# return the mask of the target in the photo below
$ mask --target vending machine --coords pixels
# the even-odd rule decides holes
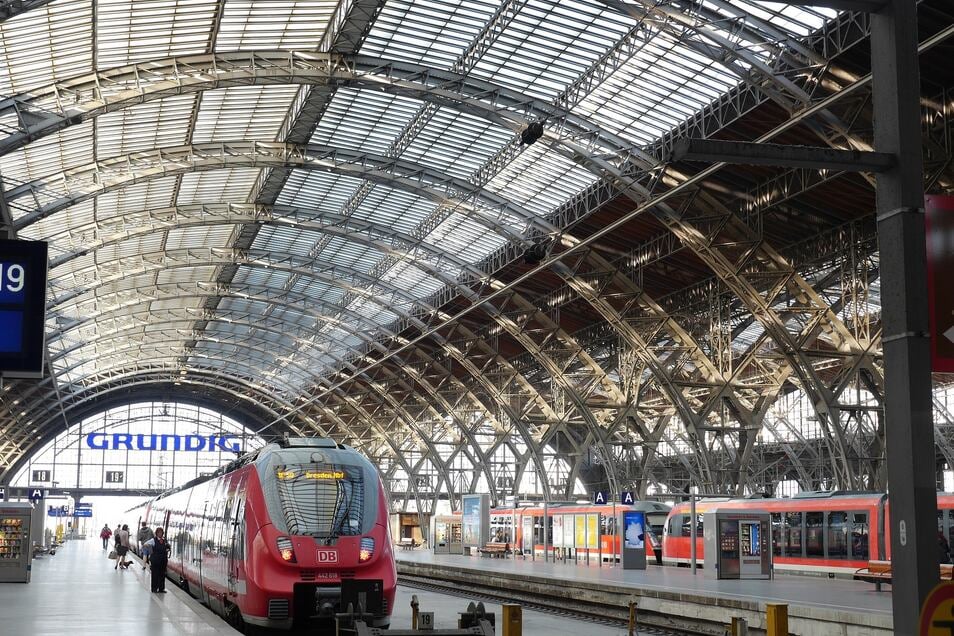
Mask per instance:
[[[737,510],[718,508],[704,514],[704,531],[705,567],[708,575],[720,579],[771,579],[773,574],[772,563],[772,551],[769,542],[771,536],[770,515],[763,511]],[[709,557],[714,554],[716,558]]]
[[[31,503],[3,502],[0,506],[0,582],[30,582],[32,551],[30,540],[31,516],[33,508]]]

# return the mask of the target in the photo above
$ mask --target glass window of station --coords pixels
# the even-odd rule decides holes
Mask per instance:
[[[178,402],[137,402],[111,408],[74,424],[40,449],[14,477],[10,485],[68,488],[90,488],[120,491],[130,489],[163,490],[180,486],[197,477],[209,474],[240,455],[263,446],[265,442],[236,420],[223,414],[201,406]]]

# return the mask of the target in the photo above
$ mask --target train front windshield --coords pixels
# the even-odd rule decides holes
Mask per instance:
[[[307,535],[319,538],[333,538],[341,536],[356,536],[364,533],[365,485],[362,468],[355,466],[311,463],[278,465],[275,474],[279,501],[288,532],[295,535]]]

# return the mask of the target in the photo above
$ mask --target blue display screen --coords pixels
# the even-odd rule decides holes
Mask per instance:
[[[19,311],[12,311],[0,310],[0,352],[16,352],[22,350],[23,344],[23,313]]]
[[[14,303],[21,304],[25,302],[28,283],[27,277],[28,266],[17,262],[6,262],[0,261],[0,304],[9,304]]]
[[[45,346],[45,321],[48,261],[48,248],[45,242],[0,239],[0,373],[5,377],[42,377]]]

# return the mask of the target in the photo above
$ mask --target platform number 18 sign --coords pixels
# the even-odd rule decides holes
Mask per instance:
[[[433,612],[420,612],[418,618],[418,629],[423,631],[424,630],[434,630],[434,616]]]

